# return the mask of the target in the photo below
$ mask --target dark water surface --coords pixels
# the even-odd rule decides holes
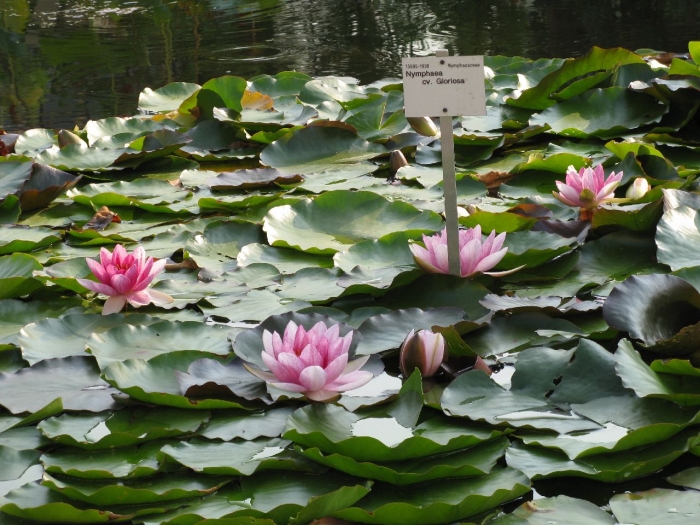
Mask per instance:
[[[312,75],[355,76],[365,84],[381,78],[400,75],[401,56],[433,54],[435,49],[446,47],[453,54],[519,55],[529,57],[574,57],[585,53],[591,46],[639,48],[686,52],[688,40],[700,40],[700,2],[693,0],[379,0],[0,0],[0,129],[15,131],[32,127],[71,128],[88,120],[134,113],[139,92],[146,86],[155,88],[172,81],[203,82],[218,75],[233,74],[245,77],[294,69]]]

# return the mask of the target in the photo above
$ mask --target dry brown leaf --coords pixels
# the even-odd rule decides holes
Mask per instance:
[[[274,102],[272,98],[267,95],[257,92],[251,92],[246,90],[243,95],[241,103],[243,109],[251,109],[264,111],[265,110],[269,110],[273,108]]]
[[[497,188],[502,184],[506,182],[514,177],[514,175],[507,172],[491,171],[484,174],[476,174],[477,179],[486,185],[488,189],[492,189]]]

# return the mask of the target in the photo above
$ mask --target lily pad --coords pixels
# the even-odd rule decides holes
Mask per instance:
[[[193,433],[209,418],[210,413],[202,411],[185,411],[176,409],[159,407],[155,409],[143,407],[135,407],[112,412],[105,412],[98,414],[66,414],[44,420],[37,426],[47,438],[58,443],[89,450],[101,450],[111,448],[128,446],[165,438],[176,437]]]
[[[396,485],[407,485],[436,479],[480,476],[490,473],[497,461],[504,453],[509,441],[505,438],[501,438],[470,448],[437,456],[392,463],[379,463],[359,462],[349,457],[336,454],[325,455],[318,448],[296,449],[304,456],[322,464],[348,474],[390,483]]]
[[[286,134],[265,148],[260,155],[260,159],[263,164],[287,173],[316,173],[328,170],[338,165],[351,164],[370,159],[388,153],[385,147],[378,144],[374,144],[367,141],[348,129],[333,127],[310,126]]]
[[[14,414],[38,411],[56,399],[61,399],[64,409],[97,412],[117,407],[111,395],[117,392],[99,377],[99,370],[91,357],[69,357],[67,358],[46,360],[30,368],[23,369],[13,374],[0,374],[0,383],[1,387],[0,403]]]
[[[122,446],[118,448],[96,452],[90,450],[86,451],[71,447],[52,450],[41,456],[41,462],[46,472],[84,479],[119,479],[152,476],[158,472],[160,465],[156,455],[166,442],[157,440],[139,445]]]
[[[129,324],[117,326],[106,331],[92,334],[87,341],[87,346],[103,369],[113,362],[122,362],[128,359],[140,359],[149,360],[153,357],[178,351],[196,350],[205,353],[224,355],[230,353],[230,347],[226,338],[227,332],[223,327],[209,326],[195,322],[178,322],[162,321],[146,326],[137,326]]]
[[[700,293],[686,281],[675,275],[650,275],[632,276],[623,283],[616,286],[610,294],[603,308],[603,314],[607,323],[614,328],[628,332],[632,338],[641,340],[648,349],[667,356],[688,354],[696,351],[695,335],[700,329]]]
[[[377,239],[385,235],[396,231],[417,230],[435,231],[441,228],[442,222],[437,214],[430,212],[423,212],[406,203],[391,201],[370,192],[339,191],[329,191],[313,200],[301,201],[295,204],[276,207],[270,210],[264,221],[263,229],[267,232],[269,242],[274,246],[289,247],[315,254],[332,254],[366,239]]]
[[[413,429],[405,427],[390,417],[376,417],[364,418],[335,405],[315,404],[300,408],[288,419],[288,427],[282,436],[306,447],[315,447],[328,454],[334,453],[349,457],[357,461],[393,461],[424,457],[453,451],[469,447],[498,436],[501,432],[495,429],[489,429],[468,423],[441,418],[430,419],[418,425]]]
[[[662,522],[669,525],[685,525],[697,515],[698,509],[697,499],[699,495],[695,491],[680,491],[658,488],[643,492],[624,494],[617,494],[610,499],[610,506],[616,518],[622,523],[628,523],[636,525],[652,525]]]
[[[232,479],[228,477],[200,476],[187,472],[185,473],[169,473],[147,479],[138,479],[115,482],[110,480],[84,480],[74,479],[69,481],[56,478],[50,475],[45,474],[42,484],[59,493],[73,500],[100,507],[118,505],[133,505],[154,504],[212,493]]]
[[[249,476],[258,471],[269,470],[288,470],[319,473],[327,470],[289,449],[290,441],[275,438],[270,440],[264,439],[246,441],[224,442],[210,442],[195,440],[174,445],[167,445],[160,451],[176,462],[197,472],[219,475]]]
[[[365,523],[388,525],[425,525],[456,522],[488,510],[528,492],[530,488],[529,480],[519,471],[509,468],[495,469],[489,475],[472,478],[453,479],[448,485],[429,482],[403,487],[399,494],[392,485],[375,486],[370,494],[361,501],[360,505],[336,512],[332,515],[340,518]]]

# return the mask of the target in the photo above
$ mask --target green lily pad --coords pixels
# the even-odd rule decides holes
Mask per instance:
[[[20,253],[16,253],[11,255],[0,258],[0,299],[17,298],[28,294],[43,287],[43,283],[40,280],[33,278],[33,272],[41,270],[42,266],[36,259],[29,255]]]
[[[3,465],[3,469],[0,475],[0,482],[3,482],[20,478],[25,471],[32,465],[37,463],[38,458],[40,454],[38,451],[30,449],[23,450],[19,450],[0,444],[0,459]]]
[[[551,498],[544,498],[526,502],[516,509],[510,514],[488,521],[487,525],[551,525],[551,522],[558,523],[565,523],[569,525],[613,525],[617,522],[612,516],[591,502],[564,496],[558,496]]]
[[[210,414],[204,411],[185,411],[177,409],[159,407],[155,409],[143,407],[135,407],[112,412],[86,415],[82,414],[77,415],[67,414],[46,419],[37,426],[46,437],[58,443],[89,450],[97,450],[134,445],[159,439],[176,437],[193,433],[208,419]]]
[[[365,417],[349,412],[338,406],[326,404],[314,404],[299,409],[288,419],[288,425],[283,437],[306,447],[315,447],[328,454],[338,454],[349,457],[357,461],[394,461],[412,458],[422,458],[440,453],[445,453],[469,447],[498,436],[501,432],[495,429],[489,429],[468,423],[439,417],[428,420],[411,429],[402,425],[393,417]]]
[[[430,212],[422,212],[408,204],[396,201],[392,202],[371,192],[330,191],[312,200],[301,201],[295,204],[276,207],[270,210],[265,218],[263,228],[267,233],[269,242],[274,246],[289,247],[315,254],[332,254],[366,239],[377,239],[387,234],[397,231],[418,230],[435,231],[441,228],[443,222],[437,214]]]
[[[0,374],[0,382],[1,388],[0,403],[14,414],[38,411],[53,401],[60,398],[65,409],[97,412],[117,407],[111,395],[117,392],[99,377],[99,370],[91,357],[70,357],[46,360],[29,368],[22,369],[13,374]]]
[[[113,314],[106,316],[96,314],[80,313],[63,315],[59,318],[50,318],[26,325],[19,334],[18,339],[23,358],[32,365],[45,359],[86,355],[86,341],[91,334],[100,333],[112,328],[123,324],[138,325],[149,325],[161,320],[157,318],[142,314]]]
[[[257,263],[264,263],[273,265],[278,269],[281,274],[293,274],[302,269],[315,266],[327,268],[333,266],[333,260],[329,257],[310,254],[296,250],[271,246],[265,244],[251,243],[242,247],[237,257],[238,266],[246,266]]]
[[[700,490],[700,467],[693,467],[669,476],[667,480],[675,485],[691,488],[696,490]]]
[[[198,84],[182,82],[173,82],[154,90],[147,87],[139,94],[138,104],[138,108],[143,111],[152,112],[167,112],[177,110],[184,100],[201,88]]]
[[[103,370],[103,376],[106,381],[131,397],[146,403],[190,409],[206,410],[216,408],[250,408],[237,402],[219,399],[190,399],[182,395],[181,388],[174,371],[186,372],[193,362],[207,356],[213,357],[214,355],[199,351],[173,351],[153,357],[148,361],[140,359],[130,359],[122,361],[114,361]]]
[[[657,488],[642,492],[622,494],[617,494],[610,499],[610,508],[620,523],[627,523],[637,525],[653,525],[662,522],[669,525],[686,525],[698,512],[697,493],[693,491],[678,491],[669,489]]]
[[[161,453],[178,463],[198,472],[219,475],[249,476],[258,471],[269,470],[288,470],[319,473],[327,470],[289,449],[291,441],[275,438],[270,440],[266,439],[257,440],[226,442],[211,442],[196,440],[163,447]]]
[[[628,332],[631,337],[642,341],[648,349],[668,356],[689,354],[696,350],[695,335],[700,329],[700,293],[686,281],[675,275],[650,275],[632,276],[613,290],[604,305],[603,312],[606,321],[611,327]]]
[[[388,153],[385,147],[378,144],[374,144],[367,141],[348,129],[330,127],[310,126],[284,135],[276,141],[265,148],[260,155],[260,159],[263,164],[287,173],[316,173],[328,170],[338,165],[351,164],[376,157]]]
[[[631,129],[659,121],[668,108],[657,99],[646,94],[630,91],[625,86],[593,89],[548,108],[531,118],[530,125],[548,125],[553,133],[579,138],[598,137],[603,139],[617,137]]]
[[[480,476],[490,473],[497,461],[504,453],[509,441],[505,438],[500,438],[463,450],[437,456],[392,463],[379,463],[359,462],[349,457],[338,454],[325,454],[317,448],[310,448],[304,449],[297,447],[298,452],[311,459],[322,464],[348,474],[390,483],[396,485],[407,485],[436,479]]]
[[[59,493],[71,499],[100,507],[119,505],[135,505],[152,504],[204,495],[212,493],[231,480],[229,477],[200,476],[188,472],[184,473],[169,473],[147,479],[137,479],[116,482],[109,480],[85,480],[73,479],[69,481],[61,479],[45,474],[42,484]]]
[[[153,357],[177,351],[197,350],[204,353],[222,355],[230,354],[230,346],[227,340],[227,330],[220,326],[208,326],[201,323],[188,321],[184,322],[161,321],[147,326],[137,326],[129,324],[121,325],[102,332],[92,334],[87,341],[87,346],[103,369],[113,362],[122,362],[128,359],[138,359],[149,360]]]
[[[518,98],[508,99],[508,104],[524,108],[541,110],[554,105],[557,101],[550,96],[561,90],[562,86],[577,78],[592,72],[611,69],[626,64],[643,63],[642,57],[632,52],[621,48],[603,49],[594,46],[590,51],[581,57],[564,61],[561,66],[548,74],[532,87],[523,91]]]
[[[532,480],[567,476],[582,477],[610,483],[621,482],[650,474],[667,465],[685,453],[689,447],[688,443],[693,434],[693,430],[686,430],[667,440],[660,443],[615,453],[589,456],[572,461],[563,453],[552,449],[515,444],[506,451],[506,460],[509,466],[521,470]]]
[[[32,171],[32,162],[2,162],[0,165],[0,201],[5,199],[9,195],[15,194],[20,192],[26,181],[30,178]]]
[[[166,442],[162,441],[153,441],[138,445],[122,446],[118,448],[96,452],[90,450],[86,451],[71,447],[55,449],[42,455],[40,459],[45,471],[51,474],[56,474],[85,479],[125,479],[152,476],[158,472],[160,466],[156,455]]]
[[[141,515],[145,515],[163,513],[175,504],[169,503],[154,504],[144,507],[118,506],[113,510],[99,509],[94,506],[73,501],[46,487],[33,483],[29,483],[12,491],[0,500],[0,511],[10,515],[43,523],[59,524],[125,523]]]
[[[700,252],[697,248],[700,237],[700,220],[698,216],[698,211],[687,206],[682,206],[666,211],[659,222],[656,232],[656,243],[658,247],[658,257],[659,261],[670,266],[672,270],[677,270],[682,268],[696,266],[700,257]]]
[[[616,368],[617,372],[625,386],[633,390],[640,397],[665,399],[681,405],[695,406],[700,404],[700,379],[696,376],[672,373],[670,369],[662,364],[658,364],[652,368],[645,363],[639,354],[627,340],[621,340],[615,354]],[[692,368],[686,361],[688,367]]]
[[[47,228],[29,228],[24,226],[14,225],[0,225],[0,255],[5,255],[12,254],[16,252],[28,252],[38,250],[48,246],[60,240],[60,237],[53,231]]]
[[[291,407],[281,407],[262,412],[253,412],[222,414],[219,410],[215,413],[203,429],[199,430],[200,435],[209,439],[219,439],[225,441],[230,441],[236,438],[251,440],[261,437],[275,438],[280,436],[288,418],[295,409]]]
[[[332,514],[338,518],[365,523],[388,525],[424,525],[457,522],[469,517],[486,511],[526,493],[530,490],[530,482],[522,473],[510,468],[495,469],[488,475],[471,478],[454,479],[448,484],[429,482],[403,487],[399,494],[392,485],[375,486],[369,495],[361,501],[359,505]]]

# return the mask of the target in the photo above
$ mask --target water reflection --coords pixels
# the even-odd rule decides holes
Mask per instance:
[[[228,73],[244,76],[294,69],[313,75],[333,74],[355,76],[365,83],[400,74],[401,56],[431,54],[438,48],[447,47],[454,54],[501,54],[533,57],[578,56],[594,45],[686,51],[687,41],[696,38],[695,28],[700,17],[700,3],[690,0],[603,0],[585,3],[573,0],[353,0],[0,0],[0,127],[9,131],[39,126],[72,128],[76,123],[83,125],[86,120],[134,113],[138,93],[146,86],[157,87],[174,80],[202,83],[208,79]]]

